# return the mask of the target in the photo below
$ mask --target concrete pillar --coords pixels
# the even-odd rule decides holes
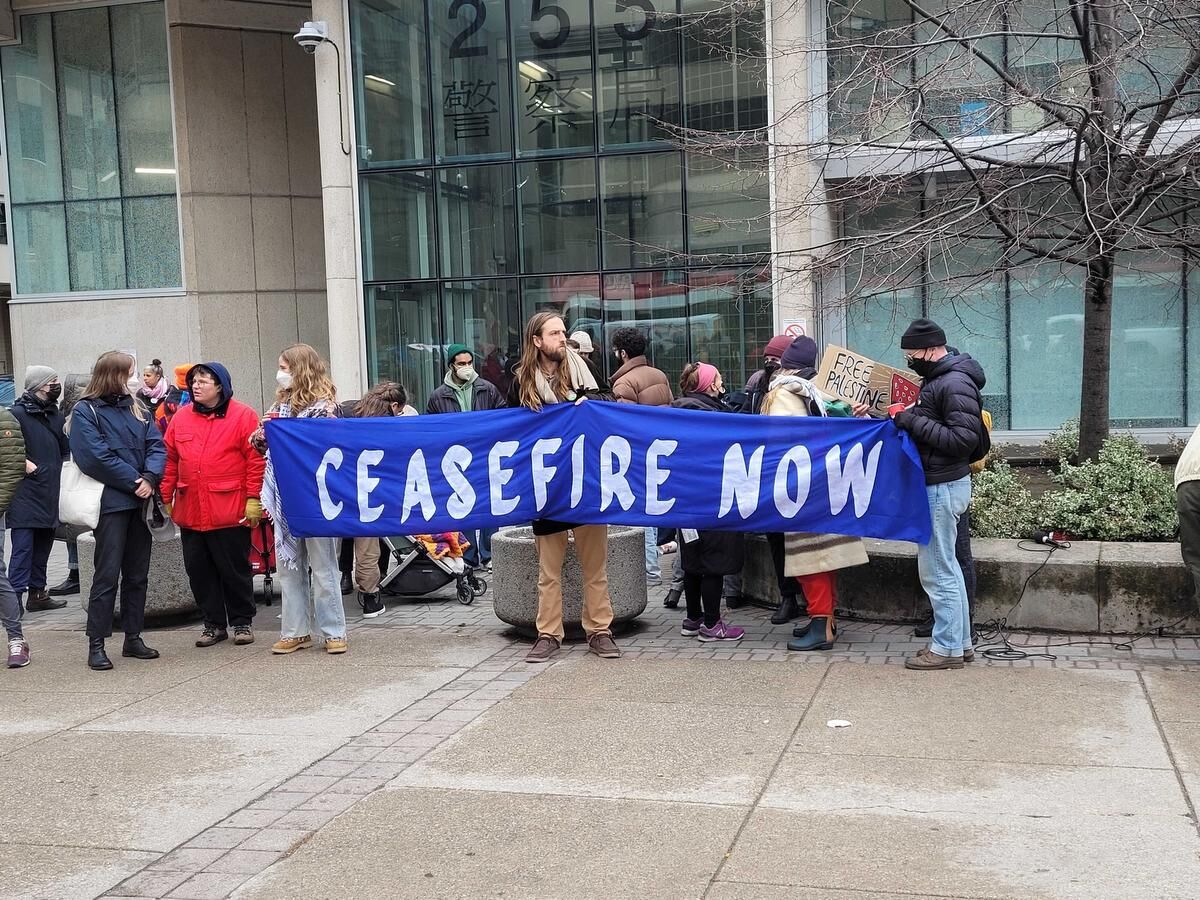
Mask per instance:
[[[312,0],[312,20],[326,22],[331,41],[337,44],[337,50],[325,43],[314,53],[324,225],[329,354],[332,375],[342,399],[360,398],[368,387],[365,363],[365,314],[358,278],[358,225],[355,213],[353,186],[355,175],[353,151],[355,144],[349,107],[351,101],[348,16],[345,0]],[[341,64],[341,95],[339,99],[339,59]]]

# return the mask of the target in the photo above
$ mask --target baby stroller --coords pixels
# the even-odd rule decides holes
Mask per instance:
[[[274,598],[273,574],[276,570],[275,548],[273,526],[269,518],[265,514],[258,527],[251,529],[251,547],[249,555],[252,575],[264,575],[263,588],[264,605],[271,606]]]
[[[437,591],[451,582],[456,582],[457,601],[466,606],[487,591],[488,583],[460,558],[435,558],[423,543],[410,537],[399,536],[382,538],[391,560],[389,570],[380,582],[380,590],[403,596],[421,596]]]

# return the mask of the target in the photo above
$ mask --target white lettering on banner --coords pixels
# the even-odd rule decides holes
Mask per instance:
[[[472,461],[473,457],[469,449],[461,445],[451,445],[443,457],[441,464],[441,469],[443,476],[453,491],[447,503],[447,513],[455,519],[463,519],[473,511],[476,500],[475,490],[464,474]]]
[[[836,445],[826,454],[826,472],[828,481],[831,513],[837,517],[846,506],[852,489],[854,494],[854,510],[857,518],[861,518],[869,509],[883,444],[877,442],[869,453],[865,468],[863,462],[863,444],[855,443],[847,453],[844,470],[841,464],[841,445]]]
[[[316,471],[316,481],[322,514],[329,521],[336,519],[340,514],[344,506],[341,501],[334,503],[329,493],[326,481],[328,468],[339,469],[343,461],[343,452],[337,448],[330,448],[325,453]]]
[[[358,508],[360,521],[365,523],[377,520],[384,511],[384,505],[370,506],[370,493],[380,484],[380,479],[369,474],[371,467],[379,464],[384,458],[384,450],[365,450],[358,455],[356,471]]]
[[[576,508],[582,502],[584,481],[584,446],[585,435],[581,434],[572,444],[571,458],[572,472],[571,501],[571,509]]]
[[[748,463],[744,459],[741,443],[733,443],[725,454],[722,478],[722,490],[718,518],[723,518],[731,512],[736,498],[739,515],[744,519],[749,518],[757,509],[763,459],[766,448],[760,446],[754,450]]]
[[[665,482],[671,473],[669,469],[660,468],[658,460],[670,456],[678,448],[678,441],[672,440],[656,439],[651,443],[646,455],[646,514],[651,515],[662,515],[668,513],[675,504],[675,498],[664,500],[659,498],[658,490]]]
[[[629,469],[632,457],[632,448],[625,438],[618,436],[608,436],[602,444],[600,451],[600,511],[604,512],[610,507],[615,497],[623,510],[627,511],[633,506],[635,499],[626,477]],[[614,459],[620,466],[614,467]]]
[[[540,512],[545,506],[548,498],[547,493],[547,486],[557,473],[557,467],[545,465],[545,457],[557,453],[562,444],[562,439],[557,437],[536,440],[531,452],[531,466],[536,510]]]
[[[493,445],[488,456],[488,466],[490,490],[491,513],[496,516],[506,515],[516,509],[520,501],[520,495],[506,500],[503,495],[503,488],[513,477],[512,469],[501,466],[501,460],[511,457],[519,448],[519,441],[502,441]]]
[[[791,519],[797,515],[807,500],[811,485],[811,457],[806,448],[798,445],[791,448],[783,455],[777,468],[774,483],[774,503],[780,514],[786,518]],[[794,500],[788,493],[788,473],[793,466],[797,474],[797,492]]]
[[[407,470],[400,523],[407,522],[414,507],[420,505],[422,517],[427,521],[435,515],[436,505],[433,497],[423,451],[419,449],[414,452],[410,458]]]

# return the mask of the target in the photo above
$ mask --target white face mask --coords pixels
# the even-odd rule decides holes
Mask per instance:
[[[472,365],[458,366],[455,370],[456,378],[461,382],[467,383],[476,379],[477,375]]]
[[[136,371],[130,375],[127,381],[127,389],[130,394],[136,394],[142,386],[142,381]]]
[[[284,390],[288,390],[292,385],[292,376],[290,372],[278,370],[276,374],[276,382],[279,387]]]

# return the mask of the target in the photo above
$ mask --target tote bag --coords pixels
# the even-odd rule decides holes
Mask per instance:
[[[83,472],[72,460],[64,461],[62,469],[59,499],[59,518],[61,522],[89,530],[95,529],[99,522],[104,485]],[[93,408],[97,428],[104,434]]]

